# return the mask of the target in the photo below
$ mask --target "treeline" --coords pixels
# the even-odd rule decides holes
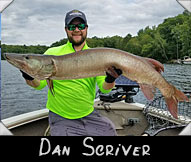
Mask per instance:
[[[136,37],[131,35],[132,34],[128,34],[124,37],[118,36],[107,37],[101,38],[95,36],[91,38],[87,38],[87,43],[91,48],[98,47],[107,47],[120,49],[140,56],[153,58],[162,62],[168,62],[174,59],[181,59],[185,56],[191,56],[191,14],[184,10],[183,14],[179,14],[178,16],[170,18],[165,19],[164,22],[156,27],[157,26],[150,27],[148,26],[144,29],[139,30]],[[52,44],[50,47],[46,46],[36,45],[38,46],[30,46],[22,45],[24,46],[12,45],[8,45],[2,44],[2,53],[5,52],[12,53],[10,52],[19,53],[37,53],[41,54],[45,52],[48,48],[65,44],[68,40],[65,38]]]
[[[28,46],[24,45],[10,45],[2,44],[1,47],[1,51],[2,55],[4,53],[21,53],[19,54],[29,53],[42,54],[50,47],[43,45],[44,46],[40,45],[32,45]]]

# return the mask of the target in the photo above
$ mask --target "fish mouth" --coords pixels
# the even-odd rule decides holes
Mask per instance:
[[[26,66],[25,62],[17,58],[13,58],[12,59],[11,54],[9,54],[5,53],[4,55],[3,53],[3,57],[11,64],[15,66],[20,69],[23,69],[25,66],[26,68]]]

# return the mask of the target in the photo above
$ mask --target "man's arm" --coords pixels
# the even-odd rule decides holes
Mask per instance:
[[[103,88],[106,90],[110,90],[110,89],[114,88],[115,84],[115,82],[111,83],[104,82],[103,84]]]
[[[34,88],[36,88],[40,86],[40,80],[36,79],[32,80],[29,80],[25,79],[26,83],[30,86]]]

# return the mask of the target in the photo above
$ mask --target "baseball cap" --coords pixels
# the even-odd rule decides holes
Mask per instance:
[[[78,10],[71,10],[73,11],[69,11],[66,15],[65,20],[65,26],[67,27],[74,18],[81,18],[85,23],[87,26],[87,22],[86,17],[84,13]]]

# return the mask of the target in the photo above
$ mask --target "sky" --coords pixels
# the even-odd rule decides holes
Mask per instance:
[[[0,41],[1,39],[1,12],[0,14]]]
[[[89,27],[88,30],[88,37],[94,37],[92,36],[102,37],[118,35],[124,37],[129,33],[134,36],[136,35],[139,30],[144,28],[147,26],[157,26],[162,23],[165,18],[177,16],[179,14],[183,13],[184,9],[178,4],[176,0],[88,0],[31,0],[33,1],[25,0],[15,0],[7,9],[3,11],[1,19],[2,23],[1,25],[2,29],[1,33],[2,43],[6,44],[21,45],[48,45],[67,37],[64,28],[64,21],[66,13],[71,10],[76,9],[83,11],[86,15]]]

